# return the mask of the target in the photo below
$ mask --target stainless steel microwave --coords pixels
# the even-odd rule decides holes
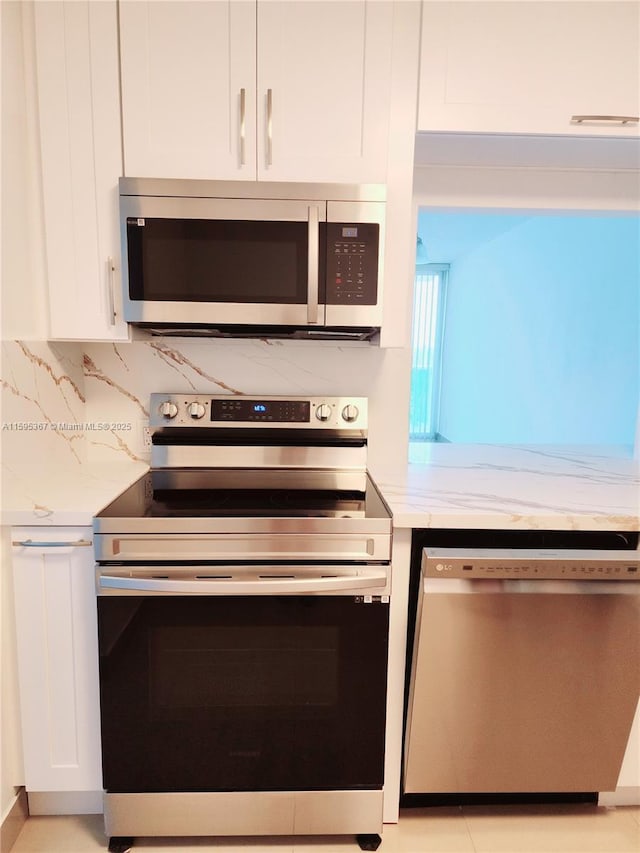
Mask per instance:
[[[120,216],[123,251],[123,307],[125,320],[156,334],[223,336],[371,339],[380,329],[386,191],[383,185],[361,185],[237,182],[120,178]]]

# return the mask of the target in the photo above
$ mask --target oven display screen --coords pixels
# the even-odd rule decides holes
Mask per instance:
[[[211,400],[211,421],[222,421],[245,422],[249,421],[283,423],[310,423],[310,403],[305,401],[244,399],[232,398],[228,400]]]

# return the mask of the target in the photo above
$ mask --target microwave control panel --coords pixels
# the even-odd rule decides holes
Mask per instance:
[[[379,239],[379,225],[370,223],[327,223],[326,228],[327,245],[326,286],[326,303],[337,305],[377,305],[377,295]]]

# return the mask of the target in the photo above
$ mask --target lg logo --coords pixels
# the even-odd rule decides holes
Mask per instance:
[[[447,571],[451,571],[453,568],[452,564],[448,564],[438,563],[435,568],[436,568],[436,571],[440,572]]]

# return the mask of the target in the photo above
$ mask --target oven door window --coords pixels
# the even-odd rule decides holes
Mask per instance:
[[[307,300],[308,278],[308,224],[304,222],[194,219],[145,218],[128,217],[127,233],[130,299],[159,302],[306,304]]]
[[[104,788],[109,792],[248,790],[373,789],[382,787],[383,773],[388,618],[388,604],[366,604],[354,597],[256,597],[248,598],[126,597],[99,598],[100,670]]]

